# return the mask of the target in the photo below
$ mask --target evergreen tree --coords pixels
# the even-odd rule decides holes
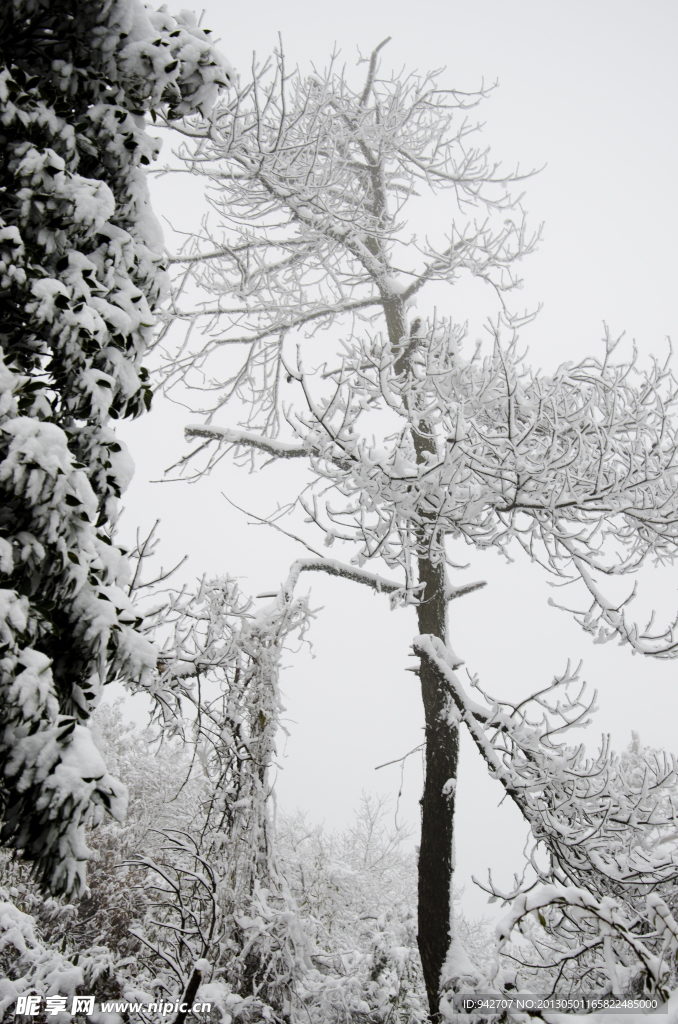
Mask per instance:
[[[138,415],[150,405],[151,392],[141,362],[154,328],[153,312],[166,293],[161,231],[150,210],[145,171],[160,146],[146,131],[146,115],[174,118],[208,110],[231,72],[190,13],[151,12],[136,0],[9,0],[0,17],[0,291],[3,313],[0,329],[0,733],[2,840],[33,861],[40,881],[54,892],[80,891],[88,852],[83,837],[84,823],[108,811],[122,819],[126,802],[126,789],[108,774],[85,723],[106,682],[117,676],[142,684],[155,665],[155,649],[137,630],[139,621],[126,593],[126,552],[110,540],[118,500],[133,474],[132,460],[110,426],[111,420]]]

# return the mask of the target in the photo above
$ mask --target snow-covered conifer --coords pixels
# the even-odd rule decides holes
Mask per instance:
[[[2,839],[34,863],[39,878],[56,893],[80,890],[88,852],[82,836],[83,823],[108,811],[120,819],[125,810],[126,790],[109,775],[85,723],[106,681],[117,675],[140,682],[155,664],[154,648],[137,630],[137,616],[125,592],[126,556],[109,538],[118,499],[132,477],[133,463],[109,423],[139,413],[149,406],[151,394],[141,362],[154,328],[153,312],[166,291],[161,232],[150,210],[145,168],[157,154],[158,142],[146,132],[146,114],[176,117],[208,110],[231,71],[189,13],[172,16],[145,8],[139,0],[9,0],[0,16],[0,291],[3,313],[0,325],[0,736]]]

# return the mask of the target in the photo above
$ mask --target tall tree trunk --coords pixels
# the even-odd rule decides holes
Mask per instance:
[[[447,720],[447,696],[430,665],[422,660],[420,678],[425,715],[425,779],[422,800],[421,838],[418,868],[418,943],[432,1022],[439,1022],[440,981],[450,942],[455,788],[443,789],[449,780],[456,780],[459,745],[458,727]],[[443,552],[444,538],[435,538],[435,516],[422,510],[422,520],[430,520],[430,530],[422,529],[417,539],[419,548],[418,569],[419,583],[425,584],[422,600],[417,609],[419,631],[423,634],[432,634],[447,644],[446,566]],[[410,373],[412,359],[419,345],[418,333],[421,323],[417,317],[406,330],[406,312],[402,299],[393,297],[390,304],[384,304],[391,346],[395,356],[394,369],[397,375]],[[418,464],[426,464],[430,456],[436,454],[434,427],[425,417],[418,421],[415,413],[412,424],[412,439]],[[441,557],[433,562],[428,552],[437,548]]]
[[[458,758],[458,727],[447,723],[446,696],[430,665],[422,660],[420,675],[425,717],[426,771],[422,804],[421,840],[418,869],[418,943],[432,1020],[437,1022],[441,973],[450,942],[451,898],[453,863],[454,790],[448,794],[443,792],[446,781],[456,778]],[[417,610],[420,633],[434,634],[446,643],[447,633],[445,592],[446,574],[444,562],[433,564],[429,559],[419,558],[419,581],[426,584],[423,599]]]
[[[420,681],[425,714],[425,777],[422,801],[421,837],[418,870],[418,943],[432,1022],[438,1022],[441,974],[450,944],[455,788],[445,789],[445,784],[457,776],[459,738],[457,725],[448,721],[448,698],[430,664],[423,661],[420,668]],[[421,602],[417,609],[419,632],[432,635],[447,643],[446,569],[443,551],[444,538],[437,538],[441,543],[435,543],[429,532],[422,530],[418,542],[420,550],[418,561],[419,582],[425,585]],[[428,457],[436,451],[431,425],[423,419],[412,433],[418,463],[426,463]],[[440,557],[434,562],[425,552],[437,549]]]

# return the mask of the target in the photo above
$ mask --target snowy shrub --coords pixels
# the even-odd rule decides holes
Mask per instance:
[[[141,413],[152,397],[141,361],[154,329],[153,311],[166,293],[161,231],[150,210],[145,168],[158,152],[158,142],[146,133],[146,113],[158,110],[170,118],[209,110],[219,87],[229,82],[229,69],[191,15],[149,11],[139,0],[8,0],[0,17],[0,189],[0,294],[4,312],[0,328],[0,600],[0,736],[2,840],[33,861],[38,878],[55,893],[81,891],[88,854],[82,827],[107,811],[122,821],[126,790],[110,776],[85,724],[105,682],[117,675],[141,684],[155,666],[155,648],[137,631],[139,621],[124,588],[127,580],[126,553],[110,541],[118,500],[133,474],[131,459],[109,425],[112,420]]]
[[[305,972],[296,992],[296,1007],[317,1020],[348,1021],[355,1019],[413,1022],[427,1020],[426,1000],[417,945],[417,877],[415,853],[402,848],[410,833],[402,826],[389,831],[384,825],[385,809],[383,801],[364,795],[353,824],[341,834],[329,834],[320,826],[308,826],[302,814],[280,816],[276,826],[277,857],[307,934],[312,939],[312,970]]]
[[[125,824],[121,826],[109,819],[88,834],[88,845],[95,851],[86,889],[76,902],[78,917],[71,927],[79,949],[85,950],[93,946],[105,946],[115,952],[118,958],[138,953],[142,942],[129,930],[143,918],[149,906],[145,891],[146,871],[135,865],[134,860],[143,855],[157,856],[164,843],[162,831],[171,827],[190,829],[200,820],[200,811],[206,784],[191,767],[190,752],[181,748],[178,742],[162,743],[157,732],[141,732],[134,726],[124,724],[119,706],[102,705],[94,715],[94,728],[100,733],[105,759],[111,770],[124,781],[129,793],[129,805]]]
[[[102,705],[92,718],[108,765],[123,779],[130,796],[126,823],[122,826],[108,818],[85,835],[93,854],[86,891],[70,902],[66,897],[45,897],[31,875],[28,865],[6,852],[0,855],[0,974],[8,980],[0,983],[0,1020],[4,1009],[12,1009],[16,996],[26,993],[70,995],[74,986],[79,994],[90,993],[101,999],[124,998],[130,987],[142,982],[150,987],[156,978],[154,972],[145,971],[140,956],[143,944],[134,932],[149,912],[148,869],[133,862],[143,855],[162,861],[163,830],[172,825],[191,829],[200,813],[204,784],[191,770],[191,756],[177,744],[161,743],[157,733],[144,732],[123,722],[119,706]]]
[[[225,829],[219,845],[209,819],[216,787],[191,762],[190,751],[123,723],[120,708],[103,705],[94,715],[94,727],[102,733],[105,760],[128,786],[131,802],[124,827],[108,819],[86,835],[95,853],[88,877],[88,891],[75,899],[44,897],[23,861],[0,853],[0,973],[0,1013],[11,1014],[18,994],[92,994],[99,1000],[120,999],[148,1002],[179,997],[203,948],[212,972],[199,989],[199,999],[213,1003],[213,1019],[243,1021],[276,1020],[326,1022],[370,1021],[414,1024],[425,1019],[423,990],[416,941],[416,868],[414,854],[403,850],[404,831],[389,832],[383,825],[383,809],[377,801],[365,800],[353,825],[342,834],[329,834],[298,817],[281,815],[275,825],[268,819],[269,856],[253,860],[258,848],[241,832],[239,869]],[[249,892],[242,883],[243,873],[253,881]]]

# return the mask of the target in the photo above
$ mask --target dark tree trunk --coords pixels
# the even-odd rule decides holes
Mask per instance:
[[[426,771],[422,801],[421,839],[418,867],[418,944],[429,1005],[430,1017],[435,1024],[440,1021],[439,1008],[441,974],[450,942],[455,790],[444,794],[445,783],[457,776],[459,738],[457,726],[447,722],[447,697],[430,665],[422,660],[420,677],[425,716],[425,752]],[[420,552],[418,560],[419,584],[425,584],[422,600],[417,609],[419,633],[434,635],[447,644],[446,568],[443,552],[444,538],[435,537],[435,516],[422,510],[422,520],[429,520],[429,529],[422,528],[417,540]],[[398,375],[411,373],[411,361],[419,345],[418,332],[421,321],[416,319],[407,332],[405,306],[399,298],[384,306],[391,344],[395,356],[394,369]],[[425,417],[418,421],[414,409],[412,438],[418,464],[425,464],[430,456],[436,454],[434,431]],[[440,558],[434,562],[426,553],[437,548]]]
[[[441,973],[450,942],[451,892],[453,865],[453,842],[455,791],[444,793],[445,783],[457,776],[458,752],[458,727],[447,722],[447,696],[429,663],[421,661],[420,677],[425,716],[425,778],[422,805],[421,838],[418,871],[418,943],[432,1022],[438,1022]],[[445,542],[424,529],[417,541],[422,552],[438,547],[439,558],[435,561],[420,552],[418,563],[419,582],[425,585],[422,600],[417,609],[419,631],[423,634],[432,634],[447,644],[446,566],[440,547]],[[435,443],[429,425],[424,419],[412,435],[418,463],[425,463],[428,456],[435,453]]]
[[[420,676],[425,717],[426,769],[422,807],[421,840],[418,869],[418,943],[432,1020],[437,1021],[441,973],[450,941],[450,900],[453,864],[454,789],[449,795],[442,794],[445,783],[457,774],[458,750],[458,729],[447,722],[445,694],[429,663],[422,661]],[[423,600],[417,608],[419,632],[437,636],[445,643],[447,638],[445,589],[446,575],[444,563],[433,565],[429,559],[419,558],[419,580],[426,583]]]
[[[179,1009],[175,1018],[173,1024],[184,1024],[187,1015],[190,1011],[193,1005],[195,997],[202,980],[202,971],[195,966],[183,995],[180,1007],[187,1006],[187,1010]]]

